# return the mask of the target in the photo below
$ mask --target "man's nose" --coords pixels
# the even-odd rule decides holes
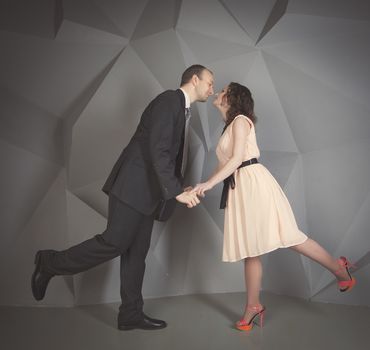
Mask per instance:
[[[212,87],[209,93],[210,96],[214,94],[214,91]]]

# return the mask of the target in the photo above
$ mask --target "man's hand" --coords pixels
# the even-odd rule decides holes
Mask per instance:
[[[191,186],[186,186],[188,187],[184,188],[184,192],[188,192],[192,190],[194,188]]]
[[[188,191],[184,191],[184,192],[177,196],[176,195],[176,200],[181,203],[186,204],[188,208],[190,208],[194,207],[198,204],[200,203],[196,193],[192,193]]]

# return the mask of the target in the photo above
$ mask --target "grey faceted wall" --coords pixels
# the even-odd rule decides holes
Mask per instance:
[[[335,303],[370,305],[370,69],[370,6],[367,0],[319,0],[182,0],[32,0],[1,0],[0,5],[0,270],[0,305],[36,305],[29,289],[35,251],[45,248],[62,249],[103,231],[106,224],[107,198],[100,190],[114,162],[134,131],[141,113],[150,100],[165,89],[178,87],[181,72],[190,64],[202,63],[214,71],[217,91],[232,80],[249,86],[254,96],[258,118],[257,135],[263,162],[276,177],[290,200],[300,228],[336,256],[345,255],[356,263],[357,287],[347,295],[338,293],[333,277],[318,265],[288,249],[276,251],[263,257],[264,271],[263,289],[273,292]],[[217,186],[194,210],[179,206],[170,222],[155,223],[144,286],[144,297],[204,293],[244,291],[242,263],[221,263],[223,214],[218,208],[221,187]],[[65,306],[119,301],[119,261],[115,260],[82,274],[52,279],[45,301],[36,304]],[[187,184],[195,184],[206,179],[216,165],[215,148],[222,129],[222,120],[212,105],[212,97],[208,103],[194,105],[192,109],[190,156]]]

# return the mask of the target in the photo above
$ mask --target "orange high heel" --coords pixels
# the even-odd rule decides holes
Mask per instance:
[[[255,317],[259,316],[259,323],[261,328],[263,327],[264,317],[264,313],[266,309],[263,305],[259,305],[255,306],[247,306],[248,311],[254,311],[255,313],[248,323],[245,319],[241,319],[240,321],[236,322],[236,325],[235,325],[237,329],[243,331],[247,331],[251,330],[253,326],[253,321],[257,318]]]
[[[350,280],[341,281],[337,281],[340,292],[344,292],[348,291],[352,289],[356,283],[356,279],[352,276],[348,268],[352,268],[356,266],[352,264],[351,264],[346,257],[341,256],[338,260],[339,265],[341,265],[340,269],[336,271],[336,273],[345,268],[350,278]]]

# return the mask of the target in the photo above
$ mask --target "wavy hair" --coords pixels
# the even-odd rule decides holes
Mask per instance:
[[[226,113],[226,119],[224,131],[230,123],[234,120],[236,116],[242,114],[248,117],[255,125],[257,119],[254,113],[254,101],[252,95],[250,91],[247,87],[235,82],[232,82],[228,85],[225,97],[230,107]]]

